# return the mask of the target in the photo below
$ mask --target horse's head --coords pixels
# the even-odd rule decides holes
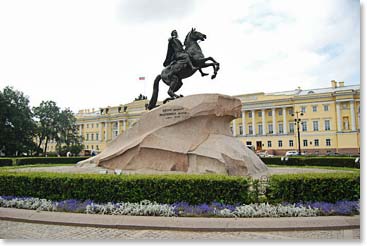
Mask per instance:
[[[199,40],[204,41],[206,39],[206,35],[198,31],[197,32],[195,28],[192,28],[192,29],[187,35],[185,39],[185,40],[184,44],[186,45],[191,41],[195,41],[195,42]]]

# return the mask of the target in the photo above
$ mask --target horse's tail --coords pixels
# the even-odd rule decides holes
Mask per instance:
[[[159,87],[159,83],[161,79],[161,75],[159,75],[155,78],[153,86],[153,93],[149,103],[148,108],[150,110],[156,107],[156,105],[158,97]]]

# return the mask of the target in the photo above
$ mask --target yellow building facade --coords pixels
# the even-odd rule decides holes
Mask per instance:
[[[298,150],[297,124],[294,123],[298,113],[300,132],[301,151],[310,154],[326,154],[330,153],[351,154],[358,154],[360,150],[360,85],[345,86],[343,82],[331,81],[331,87],[308,90],[298,89],[291,91],[268,93],[256,93],[234,96],[241,100],[243,105],[241,117],[231,122],[231,127],[233,135],[245,144],[253,146],[257,151],[266,151],[270,154],[282,155],[289,150]],[[76,115],[79,133],[83,138],[83,143],[87,152],[100,152],[115,138],[134,124],[146,110],[148,100],[139,100],[127,104],[111,107],[101,108],[97,110],[80,110]]]
[[[335,153],[344,154],[358,154],[360,150],[360,85],[345,86],[343,82],[331,81],[331,87],[308,90],[297,89],[292,91],[288,91],[272,93],[259,93],[235,96],[241,99],[243,104],[241,118],[234,120],[231,127],[233,134],[247,145],[252,145],[257,151],[266,151],[270,154],[281,155],[290,150],[298,150],[297,115],[298,114],[299,123],[301,152],[308,154],[331,154]]]

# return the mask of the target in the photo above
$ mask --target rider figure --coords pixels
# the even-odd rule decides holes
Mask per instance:
[[[180,40],[178,39],[178,35],[176,30],[171,31],[171,37],[169,40],[167,55],[165,60],[163,64],[165,67],[176,61],[182,61],[186,64],[193,70],[197,70],[197,69],[192,63],[190,57],[188,53],[186,53]]]

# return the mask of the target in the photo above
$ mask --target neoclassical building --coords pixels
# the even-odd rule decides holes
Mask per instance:
[[[233,121],[231,126],[233,135],[242,140],[245,144],[254,146],[256,150],[265,150],[272,154],[281,155],[290,150],[298,150],[298,142],[300,142],[301,147],[301,151],[310,154],[326,154],[330,153],[349,154],[358,154],[360,150],[360,85],[345,86],[343,82],[331,81],[331,87],[314,89],[303,90],[299,88],[295,90],[289,91],[270,93],[256,93],[236,96],[243,102],[242,113],[241,118]],[[296,122],[299,118],[300,141],[298,141],[297,123]]]
[[[357,154],[360,150],[360,85],[353,85],[345,86],[343,82],[331,81],[331,87],[304,90],[300,88],[290,91],[267,93],[258,93],[239,95],[235,96],[243,102],[241,117],[231,122],[231,128],[234,136],[248,146],[252,146],[259,151],[266,151],[270,154],[282,155],[289,150],[298,150],[298,140],[296,119],[298,114],[300,134],[301,151],[311,154],[321,154],[334,153]],[[110,107],[88,110],[80,110],[76,115],[79,132],[83,139],[83,143],[88,153],[93,151],[99,152],[103,150],[107,144],[134,124],[146,110],[148,100],[144,99],[126,104]]]

